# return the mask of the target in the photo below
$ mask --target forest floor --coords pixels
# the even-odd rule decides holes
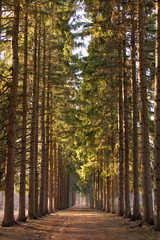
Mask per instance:
[[[58,212],[47,216],[37,220],[29,220],[25,223],[8,228],[4,228],[0,227],[0,240],[65,240],[128,240],[155,240],[160,239],[160,233],[153,230],[153,227],[144,226],[140,227],[138,226],[138,222],[133,222],[128,219],[120,218],[115,215],[102,212],[87,208],[80,208],[74,207],[69,209]]]

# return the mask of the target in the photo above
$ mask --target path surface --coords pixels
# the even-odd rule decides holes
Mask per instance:
[[[156,232],[155,233],[151,227],[137,227],[137,222],[132,222],[127,219],[120,218],[115,215],[109,214],[102,212],[85,208],[76,208],[74,207],[45,217],[37,220],[28,221],[25,223],[8,228],[4,228],[0,227],[0,240],[43,240],[106,240],[160,240],[160,233]]]

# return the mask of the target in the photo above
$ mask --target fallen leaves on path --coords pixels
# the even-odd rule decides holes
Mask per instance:
[[[128,219],[121,218],[111,214],[86,208],[74,208],[76,207],[61,211],[54,214],[49,215],[43,218],[36,220],[32,220],[22,224],[7,228],[0,227],[0,240],[64,240],[160,240],[160,232],[154,232],[153,228],[145,226],[141,227],[137,226],[139,222],[132,222]]]

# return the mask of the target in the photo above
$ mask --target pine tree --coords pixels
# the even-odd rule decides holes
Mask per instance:
[[[142,184],[143,206],[143,221],[149,224],[153,224],[153,211],[152,198],[151,177],[150,161],[149,140],[148,115],[147,91],[146,86],[146,76],[144,44],[144,32],[145,28],[144,23],[145,25],[144,10],[144,1],[142,0],[138,0],[137,3],[137,26],[138,50],[137,48],[138,54],[138,73],[139,89],[140,95],[139,93],[140,115],[140,149],[141,153],[142,175]]]
[[[15,167],[14,169],[15,161],[15,148],[16,134],[15,136],[16,130],[16,115],[17,97],[18,77],[19,69],[18,48],[18,43],[19,21],[19,8],[20,10],[19,0],[14,0],[14,16],[12,32],[12,48],[13,54],[12,61],[13,67],[12,74],[12,80],[10,88],[9,105],[8,113],[9,117],[8,129],[8,133],[7,160],[7,171],[6,176],[5,197],[5,203],[4,218],[2,224],[2,226],[10,226],[15,224],[14,213],[14,175]]]
[[[159,134],[160,136],[160,4],[158,0],[156,2],[156,53],[155,57],[156,55],[155,83],[155,129],[155,158],[154,162],[155,182],[155,191],[154,189],[155,195],[155,229],[159,231],[160,231],[160,183],[159,179],[160,173],[160,162],[159,158],[160,146]]]
[[[28,7],[29,3],[28,0],[26,0],[25,5],[25,22],[24,41],[24,70],[23,89],[23,117],[22,136],[22,143],[21,164],[20,183],[19,203],[19,210],[18,221],[24,221],[26,220],[25,211],[25,200],[26,180],[26,144],[27,120],[27,88],[28,68]]]
[[[30,154],[29,173],[29,204],[28,215],[30,219],[36,218],[35,207],[35,146],[36,134],[35,130],[36,112],[36,100],[37,82],[37,3],[35,3],[35,17],[34,36],[34,47],[33,64],[34,62],[33,70],[34,74],[33,75],[33,90],[32,109],[31,130],[30,150]]]
[[[136,78],[136,55],[135,36],[135,19],[134,21],[135,15],[135,5],[134,0],[132,0],[131,5],[131,52],[131,71],[132,91],[132,102],[133,110],[132,108],[133,114],[133,161],[133,211],[132,220],[136,220],[141,219],[140,207],[139,196],[139,178],[138,149],[138,130],[137,126],[138,118],[138,108],[137,103],[138,99],[137,88],[138,88]]]

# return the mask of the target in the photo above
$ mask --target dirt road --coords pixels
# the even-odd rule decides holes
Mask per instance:
[[[127,219],[120,218],[115,215],[109,214],[102,212],[85,208],[71,208],[66,210],[57,212],[59,213],[49,215],[43,218],[36,220],[29,221],[20,225],[8,228],[0,228],[0,240],[43,240],[105,240],[160,240],[160,233],[156,232],[155,233],[151,227],[137,227],[137,222],[132,222]]]

